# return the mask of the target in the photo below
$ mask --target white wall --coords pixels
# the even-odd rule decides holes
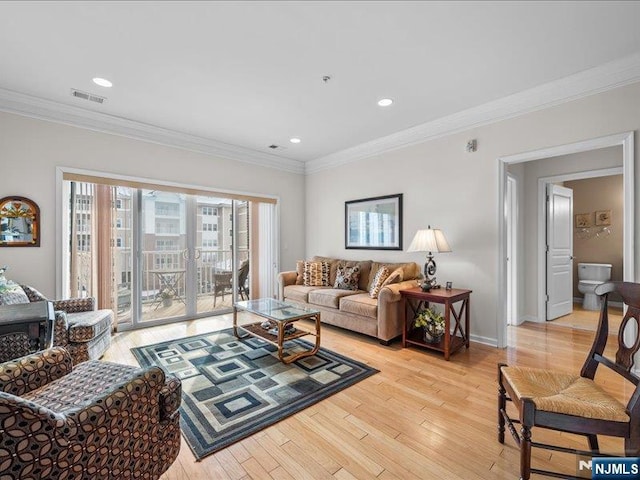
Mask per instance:
[[[623,167],[623,154],[621,145],[601,149],[534,161],[524,163],[524,201],[521,205],[521,209],[524,228],[524,250],[519,267],[524,275],[524,285],[522,303],[522,317],[528,320],[545,320],[545,312],[538,312],[538,238],[538,178],[617,167]]]
[[[638,129],[640,124],[640,84],[635,84],[471,130],[407,147],[307,176],[307,203],[306,256],[321,254],[350,258],[424,262],[423,255],[398,252],[344,250],[344,201],[360,198],[397,193],[404,193],[404,246],[405,250],[416,230],[429,224],[443,229],[454,252],[437,256],[439,281],[451,280],[457,286],[472,289],[471,304],[471,337],[493,343],[497,340],[498,264],[498,158],[506,156]],[[467,139],[478,138],[478,152],[466,153],[464,149]],[[636,147],[635,158],[636,205],[639,197],[638,151]],[[640,225],[636,218],[636,242]],[[636,207],[637,218],[640,210]]]
[[[29,197],[40,205],[42,220],[42,239],[40,248],[0,248],[0,265],[9,264],[8,278],[33,285],[47,295],[53,297],[56,291],[55,264],[57,244],[55,218],[56,166],[64,166],[213,188],[276,195],[280,197],[280,230],[281,246],[280,257],[282,265],[295,265],[295,261],[303,256],[305,236],[301,233],[304,222],[304,176],[209,156],[179,149],[0,112],[0,196],[17,195]]]

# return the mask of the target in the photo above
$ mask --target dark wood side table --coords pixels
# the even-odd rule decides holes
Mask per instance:
[[[443,352],[445,360],[449,361],[450,355],[464,346],[469,349],[470,309],[470,298],[471,290],[459,289],[433,289],[425,293],[419,286],[411,289],[399,290],[405,302],[405,312],[403,334],[403,346],[416,345]],[[444,304],[445,332],[442,340],[437,343],[429,343],[424,340],[422,329],[413,328],[413,321],[420,312],[429,307],[430,303]],[[452,317],[455,322],[453,331],[451,331],[451,321]],[[462,302],[456,311],[456,304]],[[462,320],[464,314],[464,326]]]
[[[4,361],[26,355],[35,351],[51,348],[53,343],[54,315],[53,303],[49,301],[40,301],[22,304],[8,305],[0,305],[0,336],[8,340],[1,343],[0,354]],[[28,341],[28,346],[23,343]],[[21,338],[26,340],[18,340]]]

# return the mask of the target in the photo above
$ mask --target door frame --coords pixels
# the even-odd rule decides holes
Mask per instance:
[[[201,192],[211,192],[212,196],[221,196],[225,194],[260,199],[272,199],[274,205],[271,246],[275,273],[280,271],[280,208],[281,200],[279,195],[243,191],[170,181],[149,177],[139,177],[94,170],[62,166],[56,166],[55,217],[55,238],[56,252],[55,261],[56,289],[56,298],[63,298],[63,286],[68,283],[68,275],[65,271],[64,265],[65,249],[65,236],[68,231],[68,221],[63,214],[64,175],[68,173],[91,177],[96,177],[136,184],[147,185],[183,190],[187,193],[194,190]],[[121,325],[117,326],[118,330],[130,330],[178,322],[175,318],[170,318],[151,323]],[[203,313],[189,318],[209,317],[212,313]],[[132,271],[132,282],[137,281],[135,267]],[[135,296],[132,300],[132,308],[137,308]],[[134,241],[132,249],[137,248]],[[275,287],[275,275],[272,279]],[[136,229],[136,224],[131,226]]]
[[[518,233],[519,223],[518,208],[519,210],[518,193],[519,185],[516,177],[507,172],[506,178],[508,186],[505,195],[507,208],[506,208],[507,248],[506,254],[508,258],[507,263],[508,268],[507,273],[507,313],[506,320],[508,325],[519,325],[521,323],[518,313],[518,245],[519,237]],[[507,247],[511,245],[510,251]]]
[[[536,322],[543,323],[547,321],[547,312],[545,296],[547,293],[546,262],[546,225],[548,213],[546,202],[546,198],[547,186],[554,183],[568,181],[602,177],[622,174],[624,178],[624,167],[614,167],[612,168],[601,169],[544,177],[539,177],[537,187],[538,221],[537,256],[538,270],[537,287],[539,292],[537,305],[538,313],[536,318],[531,320]],[[623,278],[628,281],[624,274],[627,269],[625,261],[626,255],[623,245]],[[624,222],[626,222],[626,204],[624,205],[625,217]]]
[[[630,131],[621,133],[538,150],[500,157],[498,159],[498,238],[499,246],[497,262],[498,280],[498,300],[496,321],[497,341],[497,346],[504,349],[507,345],[507,317],[506,284],[507,272],[506,249],[506,225],[505,213],[507,165],[582,152],[613,146],[621,145],[623,149],[624,218],[623,223],[623,280],[628,281],[635,281],[634,241],[635,225],[634,190],[635,186],[634,173],[634,131]]]

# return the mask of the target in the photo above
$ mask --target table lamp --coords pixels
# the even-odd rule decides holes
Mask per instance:
[[[436,264],[433,258],[433,253],[439,253],[452,252],[443,233],[440,229],[432,229],[429,225],[427,229],[418,230],[413,239],[407,251],[410,252],[427,252],[427,261],[424,267],[424,273],[425,279],[421,287],[423,291],[429,291],[430,289],[439,287],[436,282],[435,274],[436,272]]]

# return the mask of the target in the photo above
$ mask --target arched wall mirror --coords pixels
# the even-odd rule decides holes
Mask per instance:
[[[14,196],[11,196],[0,199],[0,247],[6,247],[31,246],[40,247],[40,209],[36,203],[24,197]]]

